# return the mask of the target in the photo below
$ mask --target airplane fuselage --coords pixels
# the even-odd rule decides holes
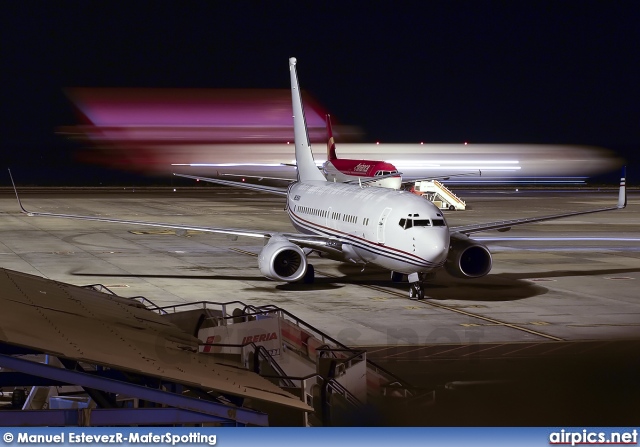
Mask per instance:
[[[440,210],[430,202],[408,192],[376,187],[362,187],[355,185],[317,181],[307,181],[291,184],[287,199],[287,210],[293,226],[302,233],[338,238],[342,241],[341,252],[342,260],[362,264],[371,263],[390,270],[407,274],[421,272],[428,272],[441,267],[446,259],[449,248],[449,230]]]

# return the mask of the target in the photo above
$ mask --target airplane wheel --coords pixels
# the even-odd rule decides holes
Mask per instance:
[[[415,284],[411,284],[409,292],[409,298],[412,300],[419,300],[424,299],[424,291],[420,283],[413,283]]]
[[[401,282],[403,278],[403,274],[398,272],[392,271],[391,272],[391,281],[395,283]]]
[[[303,283],[308,284],[312,284],[314,283],[315,275],[315,270],[313,265],[309,264],[308,263],[307,269],[303,277]]]

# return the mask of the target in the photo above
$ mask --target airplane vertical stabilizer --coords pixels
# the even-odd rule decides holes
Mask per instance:
[[[307,127],[296,70],[297,59],[292,56],[289,60],[290,71],[294,127],[295,154],[297,169],[298,181],[305,181],[315,180],[319,181],[326,181],[325,177],[317,167],[314,161],[309,140]]]
[[[333,136],[331,122],[329,113],[326,116],[327,140],[327,160],[333,160],[337,159],[335,144],[335,141]]]

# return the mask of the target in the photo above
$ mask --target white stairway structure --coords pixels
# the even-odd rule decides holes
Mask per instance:
[[[417,389],[367,359],[365,351],[349,348],[283,309],[272,305],[254,306],[235,301],[227,303],[199,302],[153,309],[184,329],[197,335],[201,342],[200,353],[215,355],[219,361],[258,373],[314,408],[314,412],[307,415],[302,425],[313,426],[354,425],[368,425],[376,419],[383,424],[389,413],[428,408],[434,404],[435,393],[431,390]],[[270,415],[270,423],[277,426],[273,411]]]
[[[422,181],[416,181],[411,191],[428,199],[441,209],[453,211],[456,210],[466,210],[466,202],[461,199],[456,195],[442,183],[436,180],[424,180]]]

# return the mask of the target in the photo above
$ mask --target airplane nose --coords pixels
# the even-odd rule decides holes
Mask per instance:
[[[448,254],[449,244],[449,232],[447,231],[439,235],[429,235],[431,236],[422,241],[421,247],[422,257],[430,261],[435,264],[442,264],[445,260]]]

